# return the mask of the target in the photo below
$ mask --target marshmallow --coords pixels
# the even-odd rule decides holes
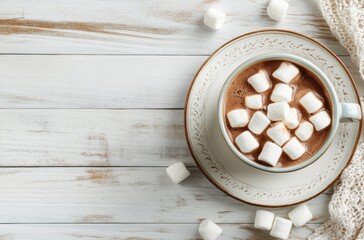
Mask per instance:
[[[272,226],[274,218],[274,214],[272,212],[263,210],[258,210],[257,209],[254,223],[254,227],[258,229],[265,230],[270,230]]]
[[[278,69],[273,72],[272,76],[277,79],[287,84],[289,83],[298,76],[299,72],[299,70],[294,64],[287,62],[283,62]]]
[[[218,225],[207,219],[205,219],[200,223],[198,231],[201,237],[205,240],[214,240],[218,238],[221,234],[222,232],[222,228],[218,226]]]
[[[274,126],[270,128],[267,130],[267,134],[274,142],[280,146],[281,146],[285,143],[290,139],[290,133],[287,129],[283,123],[279,122]]]
[[[231,127],[234,128],[243,127],[247,125],[249,121],[249,114],[247,110],[243,109],[237,109],[230,111],[227,115],[228,120]]]
[[[305,109],[308,113],[313,113],[323,107],[323,102],[311,91],[307,93],[302,97],[300,98],[299,102]]]
[[[248,131],[244,131],[244,132],[237,136],[235,140],[235,142],[239,148],[241,152],[246,153],[247,153],[251,152],[255,150],[259,147],[259,143],[253,135]]]
[[[280,217],[276,217],[274,220],[270,234],[273,238],[274,237],[281,239],[288,239],[292,225],[292,221]]]
[[[288,103],[286,102],[279,102],[275,103],[272,103],[268,105],[267,115],[270,120],[275,121],[282,121],[289,117],[288,116],[290,111],[290,107]]]
[[[292,160],[296,160],[302,156],[305,152],[306,150],[305,146],[301,143],[299,141],[296,137],[292,137],[285,145],[282,149]]]
[[[270,0],[267,10],[267,13],[269,17],[278,22],[282,21],[283,20],[285,16],[289,5],[288,2],[287,2],[283,0]]]
[[[281,147],[274,143],[267,141],[269,142],[266,142],[259,156],[258,155],[258,160],[264,161],[272,166],[275,166],[277,163],[282,153],[282,151]]]
[[[320,131],[329,126],[331,122],[331,120],[330,116],[327,111],[321,111],[317,113],[309,118],[310,121],[314,126],[316,130],[316,131]]]
[[[302,121],[304,122],[300,123],[299,127],[296,129],[295,134],[301,141],[307,141],[312,135],[314,131],[314,127],[311,123],[307,121]]]
[[[178,162],[170,166],[166,169],[166,171],[171,180],[175,183],[179,183],[185,179],[190,176],[190,172],[186,169],[185,165],[181,162]]]
[[[263,106],[263,95],[259,94],[255,94],[255,95],[246,96],[245,99],[245,106],[251,109],[261,109]]]
[[[255,74],[248,78],[248,83],[251,84],[254,89],[259,93],[261,93],[267,90],[271,87],[270,79],[267,71],[261,69]]]
[[[300,118],[299,111],[295,108],[291,108],[289,112],[288,116],[283,122],[288,129],[294,129],[298,126],[300,122]]]
[[[204,17],[204,24],[208,26],[210,28],[214,30],[218,30],[219,29],[223,26],[225,19],[225,13],[219,10],[212,8],[210,8],[206,13]]]
[[[267,128],[270,123],[270,121],[264,113],[260,111],[258,111],[254,113],[248,125],[249,130],[256,134],[260,134]]]
[[[292,100],[293,92],[292,88],[288,85],[283,83],[280,83],[276,84],[272,92],[271,97],[270,99],[274,102],[291,102]]]
[[[307,205],[303,204],[301,204],[299,205],[288,213],[288,215],[291,220],[296,227],[300,227],[304,225],[308,222],[313,218],[313,216]]]

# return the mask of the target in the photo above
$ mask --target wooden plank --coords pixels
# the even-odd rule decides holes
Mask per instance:
[[[113,110],[45,109],[0,109],[0,116],[1,121],[0,128],[0,166],[167,166],[177,161],[182,161],[189,165],[195,165],[191,157],[184,137],[183,116],[183,110]]]
[[[0,108],[183,108],[189,85],[195,73],[206,57],[188,57],[180,56],[168,57],[158,56],[154,57],[142,56],[0,56]]]
[[[195,168],[191,168],[191,176],[181,184],[173,184],[165,173],[165,168],[156,167],[152,168],[81,168],[0,168],[0,223],[138,223],[199,223],[201,219],[208,218],[219,223],[253,223],[256,208],[242,203],[227,196],[217,189]],[[332,193],[329,191],[308,202],[309,207],[315,215],[312,223],[320,223],[327,220],[328,214],[327,206]],[[285,216],[291,208],[274,209],[275,214]]]
[[[31,5],[25,0],[13,0],[0,3],[0,36],[1,40],[0,53],[45,53],[74,54],[186,54],[190,55],[201,54],[208,54],[228,40],[245,33],[262,29],[276,28],[297,31],[308,35],[326,44],[336,52],[340,54],[346,53],[333,36],[313,1],[291,1],[285,20],[280,24],[267,17],[266,10],[268,0],[247,1],[233,0],[228,2],[222,1],[201,1],[197,0],[181,1],[164,1],[160,0],[152,1],[135,1],[91,0],[86,4],[81,0],[68,0],[55,2],[51,0],[34,0]],[[225,26],[219,31],[211,31],[202,25],[202,19],[206,10],[211,7],[216,7],[224,11],[227,16]]]
[[[9,225],[2,224],[0,227],[0,235],[2,240],[27,239],[50,240],[48,239],[57,240],[91,240],[95,239],[124,240],[149,240],[153,239],[164,240],[191,240],[200,239],[198,232],[198,224],[55,224],[25,225],[21,224]],[[276,239],[269,236],[269,232],[255,229],[252,224],[219,224],[223,229],[223,234],[217,239],[222,240],[240,239],[259,240],[263,239],[268,240]],[[293,227],[290,236],[289,240],[300,240],[307,239],[319,225],[320,224],[309,224],[299,228]]]
[[[201,64],[208,57],[197,56],[64,56],[0,56],[0,108],[183,108],[187,92],[192,79]],[[360,85],[360,89],[364,89],[363,83],[360,79],[357,68],[348,57],[342,57]]]

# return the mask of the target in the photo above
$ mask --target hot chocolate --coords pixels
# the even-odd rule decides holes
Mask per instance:
[[[310,71],[298,65],[285,61],[272,60],[257,63],[239,72],[230,83],[224,99],[224,105],[225,125],[230,138],[235,145],[246,157],[263,165],[279,167],[289,167],[306,161],[318,151],[325,142],[330,130],[331,119],[330,102],[318,78]]]

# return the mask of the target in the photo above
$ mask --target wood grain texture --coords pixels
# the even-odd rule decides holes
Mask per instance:
[[[159,108],[183,108],[187,92],[193,77],[202,63],[208,57],[200,56],[48,56],[6,56],[0,56],[0,108]],[[341,57],[352,73],[360,89],[364,89],[364,85],[358,74],[358,70],[348,57]]]
[[[284,23],[277,24],[266,16],[267,0],[242,1],[238,0],[222,1],[216,0],[162,1],[92,0],[88,1],[74,0],[53,1],[49,0],[13,0],[0,2],[0,162],[0,239],[55,239],[74,239],[171,240],[201,239],[197,233],[198,223],[207,217],[223,227],[224,231],[221,240],[240,239],[258,240],[271,238],[264,232],[254,229],[252,225],[256,208],[230,198],[214,187],[197,169],[186,146],[183,128],[183,109],[186,95],[193,76],[208,55],[225,42],[247,32],[270,28],[293,30],[308,35],[323,43],[340,55],[353,74],[362,92],[364,86],[346,52],[333,36],[313,1],[292,0]],[[332,194],[332,188],[307,203],[315,216],[311,223],[302,228],[293,228],[290,239],[306,239],[328,216],[327,206]],[[218,7],[227,14],[226,23],[220,31],[211,31],[201,24],[204,13],[209,7]],[[177,161],[184,161],[193,175],[181,184],[173,184],[165,173],[165,167]],[[290,207],[272,210],[280,216],[286,217]]]
[[[93,240],[97,239],[110,240],[149,240],[153,239],[164,240],[192,240],[201,239],[198,233],[198,224],[71,224],[59,224],[23,225],[19,224],[11,225],[6,225],[2,224],[0,227],[0,240],[7,240],[19,239],[26,240],[30,239],[45,240],[65,240]],[[276,239],[269,236],[269,232],[255,229],[252,224],[219,224],[223,229],[223,234],[217,239],[222,240],[271,240]],[[292,228],[289,240],[303,240],[313,233],[314,229],[320,224],[308,224],[303,227],[297,228]]]
[[[100,110],[92,109],[88,110],[72,109],[0,109],[0,154],[1,158],[0,166],[168,166],[177,161],[182,161],[189,165],[195,166],[187,146],[184,135],[183,118],[183,110]]]
[[[133,223],[137,224],[148,223],[199,223],[201,219],[208,218],[218,223],[253,223],[256,207],[244,204],[227,196],[212,185],[195,167],[191,169],[191,177],[187,179],[181,184],[173,184],[165,172],[165,168],[156,167],[152,168],[141,167],[133,168],[80,168],[0,168],[0,223]],[[310,223],[320,223],[327,219],[328,215],[327,206],[332,193],[330,190],[307,203],[314,214],[314,220]],[[288,212],[291,208],[274,209],[275,214],[286,217]]]
[[[150,0],[136,1],[119,1],[107,0],[101,1],[93,0],[86,2],[79,0],[67,0],[55,2],[51,0],[34,0],[31,5],[27,0],[15,0],[0,4],[0,35],[1,39],[0,52],[5,53],[26,53],[91,54],[165,54],[204,55],[209,54],[226,41],[245,33],[262,29],[275,28],[297,31],[308,35],[327,45],[339,54],[346,54],[345,50],[341,47],[331,33],[325,21],[313,1],[291,1],[284,23],[278,24],[267,16],[266,11],[268,0],[244,1],[236,0],[226,1],[207,1],[191,0],[187,2],[180,0],[174,1]],[[203,26],[202,21],[205,11],[211,7],[216,7],[224,11],[227,16],[225,26],[219,31],[212,31]]]
[[[181,56],[167,57],[159,56],[153,57],[141,56],[33,56],[0,56],[0,108],[183,108],[187,91],[192,78],[206,57],[197,57]]]
[[[1,121],[0,128],[0,166],[100,166],[157,166],[166,167],[178,161],[182,161],[188,166],[196,166],[192,158],[185,139],[183,121],[183,110],[117,110],[41,109],[0,109],[0,117]]]

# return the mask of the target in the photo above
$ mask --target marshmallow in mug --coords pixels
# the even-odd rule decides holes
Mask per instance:
[[[279,83],[274,86],[274,87],[270,98],[272,102],[290,102],[292,101],[293,93],[293,89],[287,84],[283,83]]]
[[[264,92],[270,88],[271,87],[271,83],[268,72],[265,70],[261,69],[255,74],[248,78],[247,81],[255,90],[256,92],[260,93]]]
[[[272,121],[282,121],[288,118],[288,116],[290,112],[290,107],[288,103],[286,102],[276,102],[278,103],[273,103],[269,104],[267,110],[267,114],[268,118]]]
[[[287,1],[283,0],[270,0],[270,1],[267,8],[267,13],[269,17],[278,22],[282,21],[283,20],[285,16],[289,5]]]
[[[296,160],[302,156],[306,151],[306,147],[295,137],[292,137],[282,148],[285,153],[292,159],[290,160]]]
[[[253,94],[255,95],[250,95],[245,97],[245,106],[248,108],[258,110],[256,109],[261,109],[263,106],[263,95],[261,94]]]
[[[293,129],[297,128],[300,123],[300,115],[299,110],[298,110],[295,108],[291,108],[289,112],[288,116],[283,122],[287,128],[292,130]]]
[[[282,153],[282,151],[281,147],[276,144],[269,141],[267,141],[263,147],[263,148],[259,156],[258,155],[258,160],[263,161],[274,167],[277,163]]]
[[[171,180],[175,183],[179,183],[186,179],[186,178],[190,176],[190,173],[182,162],[178,162],[170,166],[166,169],[166,171]]]
[[[309,140],[312,135],[314,131],[314,127],[311,123],[307,121],[302,121],[304,122],[300,123],[299,127],[296,129],[295,134],[301,141],[305,141]]]
[[[244,131],[235,138],[235,142],[236,144],[239,148],[241,152],[245,153],[249,153],[259,148],[259,143],[253,135],[248,131]]]
[[[289,220],[284,218],[278,217],[277,216],[274,220],[270,234],[273,238],[274,237],[281,239],[288,239],[292,225],[292,221]]]
[[[210,8],[205,14],[204,19],[204,24],[208,26],[210,28],[214,30],[218,30],[219,29],[223,26],[225,19],[225,13],[219,10],[214,8]]]
[[[296,227],[300,227],[304,225],[308,222],[313,218],[313,216],[306,204],[301,204],[299,205],[288,213],[288,215],[291,220]]]
[[[323,103],[316,95],[316,94],[311,91],[310,91],[304,95],[304,96],[300,98],[299,102],[306,111],[311,114],[317,111],[323,107]]]
[[[281,146],[287,142],[290,138],[291,137],[290,133],[282,122],[280,122],[271,127],[267,130],[267,134],[274,142],[280,146]]]
[[[200,223],[198,231],[201,237],[205,240],[214,240],[218,238],[221,234],[223,229],[216,224],[208,219],[205,219]]]
[[[232,128],[236,128],[243,127],[247,125],[249,121],[249,112],[245,109],[236,109],[227,113],[227,117],[230,125]]]
[[[254,113],[248,125],[249,130],[256,134],[261,134],[268,126],[271,122],[268,118],[263,112],[259,111],[258,111]]]
[[[283,82],[284,83],[288,84],[296,78],[299,74],[299,70],[294,64],[287,62],[282,62],[278,69],[273,72],[272,76],[277,79]]]
[[[309,118],[309,120],[314,126],[316,130],[316,131],[320,131],[324,129],[330,125],[331,123],[331,118],[327,111],[321,111],[317,113]]]
[[[270,230],[272,226],[274,218],[274,214],[272,212],[264,210],[258,210],[257,209],[254,223],[254,227],[258,229],[265,230]]]

